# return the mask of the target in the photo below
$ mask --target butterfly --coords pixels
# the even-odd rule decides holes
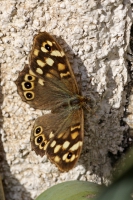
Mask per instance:
[[[66,56],[63,50],[58,43],[49,33],[45,32],[40,32],[39,34],[35,35],[29,61],[29,65],[25,65],[24,69],[20,73],[18,78],[15,83],[16,83],[18,92],[22,99],[24,101],[36,109],[47,110],[51,110],[51,113],[41,116],[36,119],[35,123],[31,132],[31,148],[35,151],[37,155],[44,156],[45,153],[49,159],[57,166],[59,170],[63,172],[68,171],[74,167],[81,153],[82,148],[83,144],[84,132],[84,121],[83,108],[86,104],[87,98],[81,95],[72,69]]]

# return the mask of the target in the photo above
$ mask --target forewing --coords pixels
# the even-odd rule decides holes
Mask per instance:
[[[31,52],[30,63],[30,67],[32,71],[40,77],[46,80],[51,81],[55,81],[60,80],[64,83],[66,88],[74,94],[79,94],[79,92],[76,80],[74,74],[67,58],[64,52],[60,46],[52,36],[46,32],[42,32],[35,36],[34,39],[33,47]]]
[[[69,99],[72,95],[72,94],[65,86],[60,80],[55,81],[48,81],[41,78],[40,78],[29,69],[28,65],[26,65],[22,71],[20,73],[18,78],[15,82],[17,86],[18,92],[22,99],[24,101],[31,105],[32,107],[40,109],[51,109],[51,110],[56,107],[54,106],[60,107],[60,106],[64,101],[65,100]]]
[[[73,72],[64,52],[52,36],[45,32],[43,32],[35,36],[30,58],[29,68],[27,64],[19,75],[18,79],[16,80],[16,84],[18,89],[18,93],[19,93],[23,101],[25,101],[33,107],[40,109],[49,109],[51,110],[56,107],[60,107],[63,102],[67,102],[72,96],[79,93],[76,81]]]

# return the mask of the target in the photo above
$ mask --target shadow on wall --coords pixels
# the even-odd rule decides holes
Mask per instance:
[[[113,75],[112,69],[110,65],[110,61],[119,59],[118,49],[116,47],[112,50],[104,57],[99,58],[92,60],[92,65],[94,65],[92,73],[97,77],[99,77],[100,69],[102,69],[106,66],[105,70],[106,80],[106,88],[104,92],[100,96],[97,90],[98,84],[91,85],[91,73],[89,77],[86,67],[80,57],[76,56],[73,51],[66,42],[62,38],[54,36],[58,42],[68,49],[67,53],[63,47],[63,49],[68,57],[68,60],[73,62],[71,67],[74,69],[74,73],[77,79],[79,87],[83,96],[90,97],[92,105],[91,109],[93,113],[91,113],[84,109],[84,122],[85,120],[84,129],[84,143],[82,153],[78,163],[84,166],[87,171],[88,169],[91,173],[95,173],[100,177],[102,182],[102,177],[108,177],[112,169],[111,163],[114,156],[116,156],[116,151],[114,154],[114,146],[119,149],[118,145],[122,147],[122,142],[118,144],[117,140],[119,140],[121,134],[122,136],[126,126],[125,125],[120,125],[120,121],[123,116],[123,107],[125,106],[124,102],[125,96],[125,92],[123,92],[122,97],[123,101],[121,102],[121,106],[119,110],[112,107],[110,103],[109,104],[109,99],[112,99],[114,95],[113,92],[117,86],[115,81]],[[93,54],[93,49],[91,49],[88,54],[89,59]],[[69,52],[74,57],[69,60]],[[112,157],[109,156],[110,151],[112,153]],[[82,76],[78,77],[79,73]],[[90,106],[89,102],[87,106]],[[121,126],[123,126],[123,130],[122,130]],[[77,70],[77,75],[75,73]]]

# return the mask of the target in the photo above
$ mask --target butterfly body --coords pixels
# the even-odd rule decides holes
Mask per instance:
[[[68,171],[73,168],[77,161],[81,152],[83,141],[84,124],[83,109],[82,109],[87,100],[86,98],[81,95],[78,88],[77,83],[70,65],[67,59],[63,50],[52,36],[45,32],[35,35],[33,46],[31,53],[29,67],[27,64],[24,68],[16,81],[17,88],[22,100],[26,102],[35,108],[40,109],[44,109],[51,110],[51,113],[47,114],[36,119],[35,123],[32,130],[31,137],[31,145],[33,150],[38,154],[42,156],[46,153],[49,159],[62,171]]]

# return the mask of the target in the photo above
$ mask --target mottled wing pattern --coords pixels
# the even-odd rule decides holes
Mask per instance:
[[[67,59],[63,51],[56,41],[48,33],[44,32],[35,36],[30,58],[30,62],[29,67],[26,65],[16,81],[18,88],[18,92],[23,100],[30,104],[32,107],[40,109],[50,109],[52,110],[55,105],[59,107],[61,103],[65,99],[71,98],[75,94],[79,94],[78,88],[73,72]]]
[[[83,114],[82,110],[78,110],[74,112],[66,111],[65,111],[61,113],[55,113],[47,114],[44,116],[38,118],[35,123],[32,132],[31,137],[31,141],[32,149],[38,154],[42,156],[46,153],[49,159],[62,171],[68,171],[73,168],[79,158],[82,149],[83,141]]]
[[[54,38],[47,33],[43,32],[35,36],[31,53],[29,67],[27,64],[24,68],[16,81],[18,92],[22,99],[24,101],[31,105],[32,107],[40,109],[50,109],[52,113],[39,117],[35,122],[31,135],[31,145],[33,150],[38,154],[42,156],[46,153],[49,159],[62,171],[67,171],[73,168],[79,157],[81,152],[83,141],[83,115],[82,104],[85,100],[84,97],[80,96],[77,84],[73,72],[64,52]]]
[[[45,79],[49,78],[49,81],[60,80],[65,83],[65,89],[67,89],[71,91],[73,93],[78,94],[79,92],[76,80],[74,74],[67,58],[63,50],[60,46],[52,36],[46,32],[43,32],[35,36],[32,50],[30,60],[30,66],[33,72],[39,76]]]

